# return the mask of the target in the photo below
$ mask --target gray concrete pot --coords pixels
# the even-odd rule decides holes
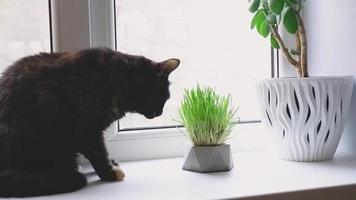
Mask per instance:
[[[187,155],[183,166],[183,170],[204,173],[211,172],[215,172],[228,171],[232,169],[233,165],[233,161],[231,152],[230,145],[222,144],[224,145],[212,146],[192,146]]]

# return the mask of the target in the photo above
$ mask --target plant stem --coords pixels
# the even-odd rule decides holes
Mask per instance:
[[[282,50],[289,63],[293,65],[295,68],[300,78],[301,76],[302,78],[302,70],[298,63],[292,56],[289,52],[288,49],[282,39],[278,32],[277,27],[274,25],[270,25],[270,30],[271,28],[272,33],[278,42],[281,47]]]
[[[296,48],[297,52],[299,52],[298,56],[297,57],[297,63],[296,67],[300,70],[297,70],[300,77],[302,76],[301,60],[301,43],[299,31],[295,34],[296,44]]]
[[[297,13],[298,27],[298,33],[300,40],[300,67],[302,72],[301,77],[307,77],[309,76],[308,71],[308,66],[307,47],[307,41],[305,29],[304,24],[302,18],[299,13]]]

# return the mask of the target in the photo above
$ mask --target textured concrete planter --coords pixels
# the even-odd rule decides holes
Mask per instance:
[[[332,158],[336,150],[341,137],[349,110],[352,93],[353,81],[353,77],[311,77],[309,78],[285,78],[264,80],[259,82],[259,90],[262,113],[264,117],[264,121],[270,129],[279,154],[282,159],[294,161],[318,161],[327,160]]]
[[[232,169],[233,163],[231,152],[230,145],[223,144],[218,146],[193,146],[190,150],[186,157],[185,162],[183,168],[185,170],[203,173],[212,172],[228,171]]]

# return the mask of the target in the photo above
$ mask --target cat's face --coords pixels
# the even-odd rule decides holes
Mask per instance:
[[[141,58],[141,65],[142,69],[139,74],[138,73],[135,82],[135,92],[134,90],[135,96],[132,102],[134,111],[145,116],[146,118],[151,119],[159,116],[162,114],[164,106],[166,102],[170,96],[169,87],[170,83],[168,79],[171,72],[177,68],[180,62],[178,59],[171,59],[158,63],[152,61],[145,58]]]

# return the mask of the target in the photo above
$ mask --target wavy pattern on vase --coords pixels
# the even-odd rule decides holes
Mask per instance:
[[[297,79],[291,78],[263,80],[259,82],[258,87],[264,121],[271,130],[273,139],[281,156],[282,159],[296,161],[318,161],[331,159],[335,152],[341,137],[349,110],[352,92],[353,82],[353,77],[322,77],[320,78],[313,78]]]

